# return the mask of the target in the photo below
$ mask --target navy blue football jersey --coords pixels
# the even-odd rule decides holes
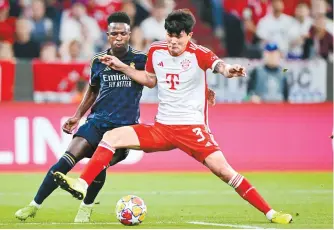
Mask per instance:
[[[140,114],[139,106],[140,100],[142,94],[143,86],[139,84],[123,73],[115,70],[101,63],[98,58],[104,55],[109,54],[111,50],[109,49],[99,53],[93,57],[91,64],[91,68],[90,85],[99,87],[99,94],[95,102],[92,107],[91,112],[88,118],[92,118],[100,120],[104,120],[112,123],[116,125],[126,125],[137,124]],[[124,63],[138,70],[144,70],[147,57],[147,55],[130,47],[126,55],[119,59]]]

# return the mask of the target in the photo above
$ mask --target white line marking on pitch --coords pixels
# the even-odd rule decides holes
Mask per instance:
[[[191,221],[193,222],[186,222],[190,224],[200,225],[215,226],[228,227],[242,229],[265,229],[265,228],[257,226],[240,225],[230,224],[211,223],[205,222]]]

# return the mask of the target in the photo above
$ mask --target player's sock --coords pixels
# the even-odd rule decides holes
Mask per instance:
[[[87,184],[89,186],[100,172],[108,167],[111,160],[115,151],[115,149],[111,147],[107,142],[101,141],[95,152],[93,156],[86,166],[84,170],[79,179],[80,179],[84,180]]]
[[[93,204],[94,201],[99,192],[102,188],[105,182],[106,176],[106,169],[100,172],[100,173],[94,180],[90,185],[88,188],[87,193],[84,199],[83,203],[87,205]]]
[[[77,162],[75,157],[70,152],[66,152],[59,160],[59,161],[50,168],[43,181],[34,199],[35,202],[40,205],[58,186],[57,185],[54,181],[54,179],[52,173],[58,171],[67,174],[75,165]]]
[[[253,206],[263,213],[266,214],[271,210],[272,210],[268,204],[261,196],[254,187],[250,184],[248,180],[241,175],[240,174],[236,174],[228,183],[231,187],[235,188],[236,192],[244,199],[250,203]]]
[[[34,206],[38,208],[39,210],[41,208],[41,204],[36,203],[35,200],[32,200],[29,205],[30,206]]]

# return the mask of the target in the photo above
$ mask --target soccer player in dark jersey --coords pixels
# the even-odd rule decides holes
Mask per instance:
[[[139,84],[121,72],[112,69],[101,63],[99,58],[107,54],[115,55],[130,66],[138,70],[144,70],[147,56],[143,53],[134,49],[129,46],[130,32],[130,19],[124,12],[117,12],[108,17],[108,38],[111,48],[97,54],[92,58],[91,65],[91,73],[89,85],[85,95],[74,116],[68,119],[63,126],[63,131],[70,134],[78,125],[80,120],[91,107],[91,111],[85,124],[81,126],[75,134],[64,155],[60,158],[58,162],[52,166],[46,175],[36,195],[29,205],[17,211],[14,215],[21,220],[25,220],[30,217],[34,217],[44,201],[57,187],[52,175],[53,172],[59,171],[66,174],[74,167],[77,162],[86,157],[91,157],[97,147],[105,132],[121,126],[137,124],[140,113],[139,108],[139,103],[142,93],[143,85]],[[81,205],[75,218],[75,222],[89,222],[93,206],[94,200],[104,184],[106,176],[106,168],[97,176],[91,186],[89,187],[87,195]],[[111,166],[126,158],[127,154],[127,149],[121,149],[117,154],[117,159],[113,159],[110,163]]]

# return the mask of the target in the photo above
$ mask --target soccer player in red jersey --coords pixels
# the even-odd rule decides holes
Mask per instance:
[[[145,71],[136,70],[125,64],[115,57],[110,55],[106,55],[100,58],[101,62],[114,69],[122,72],[140,84],[150,86],[158,86],[159,105],[155,123],[151,125],[141,124],[117,128],[105,133],[102,140],[90,161],[79,178],[74,179],[57,172],[53,176],[60,187],[69,192],[75,197],[81,199],[85,196],[88,187],[94,179],[108,164],[113,157],[116,149],[122,148],[141,149],[147,152],[153,152],[171,150],[177,148],[183,151],[210,169],[215,175],[235,189],[238,194],[266,216],[271,221],[275,223],[288,224],[292,219],[292,215],[273,210],[246,178],[234,170],[228,163],[210,131],[208,126],[207,107],[207,86],[205,73],[208,68],[229,78],[246,76],[245,69],[239,65],[230,65],[225,63],[210,50],[202,46],[194,44],[191,40],[193,27],[195,23],[195,19],[192,13],[186,9],[179,9],[170,13],[165,21],[165,28],[167,32],[166,41],[156,42],[151,45],[148,54]]]

